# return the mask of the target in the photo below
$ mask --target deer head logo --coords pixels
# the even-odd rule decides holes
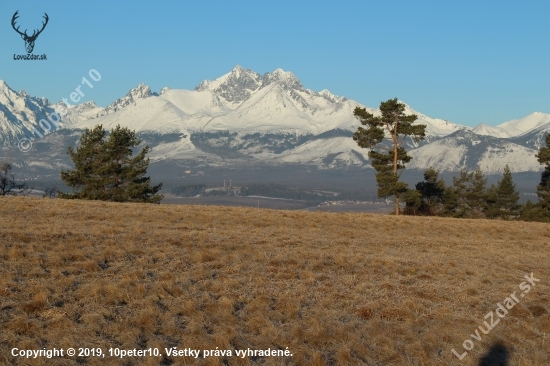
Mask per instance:
[[[35,42],[40,33],[43,31],[47,24],[49,19],[48,15],[45,12],[45,22],[43,22],[42,29],[38,30],[34,30],[33,34],[31,36],[27,35],[27,29],[23,33],[19,31],[19,25],[16,29],[16,20],[19,16],[18,15],[18,11],[12,16],[12,26],[15,31],[20,34],[22,38],[25,42],[25,46],[28,54],[33,52]]]

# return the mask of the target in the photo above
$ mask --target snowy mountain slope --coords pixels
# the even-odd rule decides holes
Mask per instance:
[[[488,174],[497,174],[503,171],[507,163],[513,172],[530,171],[537,171],[541,169],[534,156],[537,151],[508,141],[488,136],[477,135],[471,131],[458,131],[450,135],[416,149],[409,151],[413,159],[407,167],[411,169],[425,169],[430,166],[443,171],[457,171],[464,168],[472,170],[478,167]]]
[[[262,158],[266,160],[270,159],[284,163],[315,165],[324,168],[333,168],[351,166],[360,166],[371,167],[367,164],[368,156],[368,150],[360,148],[353,139],[346,137],[336,137],[324,139],[315,139],[301,145],[291,150],[278,155],[270,154]]]
[[[214,94],[208,91],[202,92],[172,89],[165,92],[159,96],[159,99],[172,104],[188,116],[204,116],[210,118],[231,112],[231,108],[218,97]],[[197,124],[193,122],[188,125],[188,128],[201,128],[201,123]]]
[[[41,134],[46,134],[39,126],[39,120],[46,120],[46,123],[42,122],[44,126],[51,131],[55,131],[57,126],[47,121],[47,116],[55,111],[46,98],[38,98],[29,96],[25,91],[16,92],[9,87],[3,80],[0,80],[0,146],[12,146],[15,141],[15,145],[18,140],[24,137],[30,138],[32,135],[31,131],[36,128]]]
[[[193,132],[200,131],[235,131],[243,133],[273,133],[318,134],[335,129],[355,131],[360,124],[353,115],[353,111],[357,106],[365,107],[355,101],[333,95],[327,89],[319,93],[304,87],[292,72],[279,69],[261,76],[256,72],[236,66],[232,71],[215,80],[202,82],[193,91],[164,89],[160,95],[152,93],[148,86],[141,84],[98,114],[97,118],[87,122],[83,119],[74,128],[88,127],[100,123],[109,126],[113,120],[107,115],[123,113],[114,120],[121,121],[131,118],[134,128],[142,128],[146,125],[149,130],[165,131],[164,119],[171,121],[180,120],[183,129]],[[456,125],[444,120],[431,118],[415,111],[407,105],[407,113],[415,113],[419,116],[418,123],[427,124],[427,133],[429,137],[440,137],[468,127]],[[161,103],[144,103],[148,99],[168,102],[171,106]],[[156,127],[151,118],[151,114],[159,116]],[[366,108],[370,112],[379,116],[378,109]],[[134,109],[142,111],[128,114],[127,109]],[[171,111],[176,116],[168,116],[166,111]]]
[[[195,131],[239,131],[245,133],[257,133],[290,132],[298,134],[317,134],[336,128],[353,130],[358,122],[353,116],[353,110],[359,103],[335,96],[326,91],[318,93],[303,88],[297,79],[290,73],[278,70],[271,74],[266,74],[259,85],[256,73],[240,71],[238,66],[231,73],[213,81],[201,83],[195,91],[179,90],[166,90],[158,96],[154,96],[148,87],[143,85],[138,86],[141,98],[135,98],[135,89],[90,120],[82,119],[76,124],[71,125],[70,128],[84,128],[99,124],[110,126],[119,122],[131,126],[139,131],[143,128],[165,132],[167,121],[176,129]],[[243,101],[241,96],[249,94],[251,96]],[[173,121],[179,121],[179,127],[175,127]],[[237,90],[240,85],[243,89]]]
[[[457,131],[466,130],[471,130],[471,128],[466,126],[458,125],[446,120],[433,118],[427,116],[421,113],[416,111],[404,102],[400,100],[400,102],[405,104],[405,114],[416,114],[418,118],[415,122],[415,124],[422,124],[426,125],[426,135],[429,137],[441,137],[446,136],[453,133]]]
[[[507,140],[514,143],[533,149],[538,150],[541,146],[545,146],[545,139],[546,135],[550,133],[550,125],[542,125],[534,129],[516,137],[508,138]]]
[[[510,133],[503,128],[495,126],[491,126],[486,124],[481,124],[477,126],[471,131],[479,135],[496,137],[499,138],[506,138],[511,137]]]
[[[546,127],[546,128],[550,129],[550,114],[547,114],[539,112],[535,112],[520,119],[508,121],[496,126],[504,130],[509,134],[510,137],[514,137],[519,136],[535,129],[542,128]]]
[[[537,150],[545,144],[544,140],[547,133],[550,133],[550,114],[536,112],[520,119],[508,121],[496,126],[490,126],[482,124],[471,130],[476,134],[506,139],[509,142],[523,146],[527,148]]]
[[[127,127],[138,132],[152,132],[160,134],[177,133],[188,133],[181,121],[187,116],[183,111],[172,104],[163,99],[158,97],[152,98],[144,98],[135,100],[133,106],[120,109],[116,112],[105,114],[93,119],[83,120],[68,127],[71,129],[77,129],[92,128],[101,123],[105,129],[109,130],[119,124],[123,127]]]
[[[104,109],[98,106],[92,101],[80,104],[67,106],[63,101],[52,106],[58,113],[62,118],[62,123],[63,127],[67,127],[75,123],[87,120],[93,118],[95,118],[102,113]]]
[[[535,131],[546,130],[550,130],[550,114],[547,114],[539,112],[535,112],[522,118],[508,121],[496,126],[491,126],[484,124],[479,125],[472,130],[476,134],[496,137],[501,138],[507,138],[512,139]]]

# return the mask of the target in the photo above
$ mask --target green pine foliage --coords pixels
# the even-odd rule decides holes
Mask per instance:
[[[507,165],[504,170],[503,177],[496,186],[492,185],[487,190],[486,186],[487,180],[479,168],[474,173],[462,169],[459,176],[453,178],[453,186],[446,187],[444,181],[438,178],[438,171],[431,168],[424,172],[425,181],[416,185],[417,190],[421,195],[421,203],[418,207],[418,212],[424,214],[442,215],[465,218],[491,218],[510,219],[527,216],[527,211],[522,215],[522,207],[519,203],[519,194],[515,188],[510,170]]]
[[[117,125],[109,135],[100,124],[93,129],[86,129],[80,138],[80,146],[75,149],[69,147],[68,152],[75,166],[75,170],[61,171],[61,179],[74,191],[70,193],[59,192],[59,198],[99,200],[121,202],[135,202],[158,203],[164,198],[159,193],[163,183],[151,187],[151,178],[145,177],[150,159],[145,157],[150,150],[148,146],[144,147],[137,155],[133,156],[133,151],[141,142],[137,137],[135,132]]]
[[[521,207],[519,203],[519,194],[516,190],[515,184],[513,183],[512,176],[510,169],[508,165],[506,165],[504,171],[502,180],[498,181],[497,194],[497,198],[496,205],[500,211],[498,217],[505,219],[509,219],[514,218],[519,216]]]
[[[486,216],[489,218],[498,218],[502,216],[502,212],[498,203],[498,197],[499,191],[497,187],[493,183],[487,191],[487,207]]]
[[[443,212],[443,196],[446,189],[446,185],[443,179],[439,179],[439,171],[431,167],[424,172],[424,181],[416,184],[416,190],[421,194],[421,203],[419,211],[424,215],[437,215]]]
[[[473,173],[470,188],[467,197],[468,205],[471,211],[471,215],[474,217],[483,217],[487,208],[487,197],[486,186],[487,180],[484,176],[480,168],[479,168]]]
[[[408,189],[402,196],[404,201],[406,205],[405,207],[404,214],[409,215],[420,215],[423,213],[420,211],[422,204],[422,197],[421,193],[417,190],[413,189]]]
[[[487,197],[486,184],[487,180],[479,168],[474,172],[469,172],[463,169],[460,173],[460,177],[453,177],[453,184],[452,191],[445,192],[444,199],[445,212],[451,216],[465,218],[475,218],[484,217],[488,208],[487,203]]]
[[[442,199],[443,203],[443,216],[456,216],[457,211],[459,207],[459,199],[456,190],[454,186],[449,186],[444,190]]]
[[[456,217],[468,217],[471,211],[468,204],[468,197],[470,189],[470,182],[474,174],[463,169],[462,169],[460,173],[459,177],[453,177],[453,192],[452,199],[456,202],[454,205],[450,204],[448,206],[449,208],[448,213]],[[451,193],[447,191],[448,200],[450,199]]]
[[[526,221],[541,221],[540,211],[540,207],[537,206],[539,205],[533,204],[529,199],[522,208],[520,212],[520,219]]]
[[[400,175],[406,164],[412,159],[406,152],[403,146],[405,139],[410,136],[417,142],[425,137],[425,131],[426,125],[414,125],[417,115],[404,115],[405,105],[394,98],[380,104],[381,115],[376,117],[364,108],[355,107],[354,114],[366,128],[360,126],[352,137],[360,147],[370,149],[369,154],[373,166],[377,172],[376,177],[378,188],[378,198],[395,196],[395,214],[399,215],[399,198],[408,191],[407,184],[399,181]]]
[[[424,171],[424,181],[417,183],[414,190],[409,190],[402,196],[406,204],[405,213],[411,215],[426,215],[430,216],[441,215],[445,212],[444,203],[444,196],[447,187],[443,179],[439,179],[439,171],[431,167]]]
[[[537,193],[539,200],[537,204],[541,220],[547,221],[550,220],[550,134],[547,134],[545,139],[546,147],[541,147],[538,154],[536,155],[538,162],[542,165],[546,165],[541,175],[541,181],[537,187]]]

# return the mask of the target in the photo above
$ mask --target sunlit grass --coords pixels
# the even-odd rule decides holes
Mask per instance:
[[[31,349],[81,347],[137,349],[174,347],[200,349],[284,349],[288,346],[294,356],[286,358],[133,358],[81,359],[88,365],[224,365],[282,365],[475,365],[492,343],[501,340],[511,353],[510,365],[533,366],[550,365],[550,252],[548,224],[416,217],[400,217],[363,214],[265,210],[226,207],[128,204],[24,198],[1,198],[0,203],[0,328],[0,363],[27,365],[77,365],[76,358],[23,360],[10,356],[12,347]],[[524,275],[533,272],[541,281],[507,316],[460,362],[450,349],[462,350],[462,344],[483,321],[483,317],[517,287]]]

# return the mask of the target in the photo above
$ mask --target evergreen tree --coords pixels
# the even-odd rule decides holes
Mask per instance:
[[[105,188],[102,184],[104,165],[108,162],[108,158],[105,153],[103,145],[107,134],[100,124],[92,130],[86,129],[79,139],[80,146],[75,150],[71,147],[68,148],[68,153],[75,166],[75,171],[61,171],[61,177],[68,187],[72,187],[74,191],[79,190],[79,193],[67,194],[62,192],[58,192],[59,198],[77,198],[95,200],[108,200],[105,192]]]
[[[137,155],[133,157],[133,148],[137,147],[141,142],[133,131],[117,126],[112,130],[108,137],[106,132],[100,124],[91,130],[87,128],[80,138],[80,146],[75,149],[69,147],[68,152],[75,165],[75,170],[61,171],[61,177],[69,187],[73,188],[73,193],[59,193],[60,198],[100,200],[122,202],[138,202],[159,203],[164,196],[157,194],[162,187],[162,183],[156,186],[150,186],[150,177],[145,176],[149,161],[145,156],[150,150],[148,146],[142,149]]]
[[[536,221],[540,220],[540,207],[538,207],[538,205],[533,204],[529,199],[522,208],[520,213],[520,217],[522,220],[529,221]]]
[[[445,183],[442,179],[438,179],[439,171],[431,167],[424,172],[424,181],[416,184],[416,190],[421,194],[421,202],[419,210],[422,214],[429,215],[436,215],[441,213],[441,206],[443,202],[443,197],[446,187]]]
[[[367,129],[360,126],[352,137],[360,147],[370,149],[368,154],[372,161],[372,165],[377,172],[376,177],[378,188],[378,197],[395,196],[395,215],[399,214],[399,197],[408,191],[407,184],[399,181],[400,175],[406,164],[412,159],[406,152],[403,146],[405,140],[409,135],[417,142],[424,138],[426,125],[412,125],[416,121],[417,115],[404,115],[405,104],[399,102],[394,98],[380,104],[381,116],[375,116],[363,108],[355,107],[354,114]]]
[[[487,180],[479,168],[474,172],[469,172],[462,169],[459,177],[453,177],[453,193],[446,192],[447,198],[446,208],[446,212],[456,217],[480,217],[484,216],[487,209],[487,199],[486,184]],[[450,209],[453,204],[456,199],[456,205],[454,209]]]
[[[471,212],[470,208],[468,204],[468,197],[470,189],[470,184],[469,184],[473,177],[473,173],[462,169],[460,173],[459,177],[453,177],[453,185],[452,192],[446,192],[446,200],[447,212],[451,214],[456,217],[467,217]],[[451,209],[452,205],[456,208]]]
[[[541,181],[537,188],[537,194],[539,198],[539,202],[537,204],[540,213],[541,219],[546,220],[550,220],[550,134],[547,134],[545,139],[546,141],[546,147],[541,146],[539,152],[536,156],[538,161],[541,165],[546,165],[541,175]]]
[[[471,183],[470,188],[467,195],[467,201],[470,208],[474,217],[480,217],[484,216],[487,209],[487,197],[486,186],[487,180],[484,176],[480,168],[478,168],[472,175]]]
[[[459,204],[458,196],[454,187],[450,186],[444,190],[442,199],[443,203],[444,214],[447,216],[455,216],[458,208]]]
[[[502,213],[501,209],[498,203],[498,187],[493,184],[492,184],[487,191],[487,200],[486,198],[487,205],[487,209],[486,216],[489,218],[496,218],[501,217]]]
[[[503,179],[498,182],[497,193],[497,200],[496,204],[500,211],[501,212],[499,216],[505,219],[509,219],[515,217],[519,215],[521,207],[518,202],[519,200],[519,194],[516,190],[515,185],[512,179],[512,174],[507,164],[504,170]]]
[[[418,190],[414,190],[408,189],[403,195],[403,200],[406,204],[404,213],[407,215],[416,215],[421,214],[420,210],[422,205],[422,195]]]

